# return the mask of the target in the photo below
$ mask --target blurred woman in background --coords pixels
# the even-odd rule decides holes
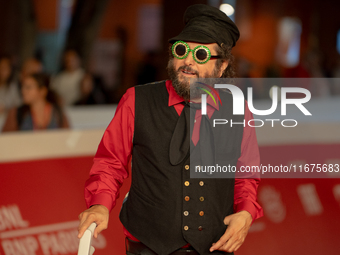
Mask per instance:
[[[18,84],[14,81],[14,74],[11,62],[11,59],[8,57],[0,57],[0,114],[11,108],[19,106],[21,104],[21,100],[19,90]]]
[[[13,109],[8,113],[6,121],[2,131],[4,132],[11,131],[36,130],[63,128],[68,128],[69,126],[68,122],[58,102],[58,100],[54,92],[49,89],[50,80],[48,76],[44,74],[31,74],[23,79],[21,88],[23,99],[23,105]]]

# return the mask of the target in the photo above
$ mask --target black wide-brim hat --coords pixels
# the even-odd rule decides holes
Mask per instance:
[[[181,33],[175,37],[169,39],[169,43],[173,43],[177,41],[181,41],[202,43],[216,43],[221,46],[225,44],[232,47],[235,46],[236,42],[239,38],[240,34],[238,29],[234,22],[223,12],[216,8],[208,5],[201,4],[197,4],[188,7],[184,15],[184,22],[185,26]]]

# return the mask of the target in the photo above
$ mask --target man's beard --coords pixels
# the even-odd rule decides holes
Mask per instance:
[[[185,71],[193,73],[196,75],[196,78],[218,78],[218,76],[220,72],[220,67],[215,66],[214,71],[210,74],[205,73],[204,77],[200,77],[199,73],[195,71],[189,66],[180,66],[176,72],[173,61],[173,58],[171,58],[168,63],[167,70],[168,70],[168,74],[172,82],[172,86],[173,86],[177,94],[181,97],[186,101],[192,100],[200,97],[202,93],[206,93],[204,91],[192,85],[190,87],[190,78],[189,78],[182,76],[182,81],[179,80],[179,73],[183,71]]]

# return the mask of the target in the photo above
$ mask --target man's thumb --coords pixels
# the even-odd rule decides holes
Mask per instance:
[[[230,222],[232,215],[228,215],[230,216],[226,216],[224,219],[224,223],[225,225],[229,225],[230,223]]]

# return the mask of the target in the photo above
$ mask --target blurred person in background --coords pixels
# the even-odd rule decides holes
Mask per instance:
[[[27,76],[32,75],[30,74],[41,73],[43,72],[43,66],[40,60],[39,60],[35,58],[30,58],[26,60],[22,66],[20,74],[20,80],[22,80]]]
[[[76,103],[80,99],[81,95],[80,84],[83,78],[85,73],[81,66],[81,62],[80,58],[78,54],[75,50],[70,49],[64,53],[63,62],[63,69],[60,73],[56,75],[52,81],[52,89],[56,91],[60,95],[62,104],[65,105],[72,105]]]
[[[137,71],[137,75],[136,84],[144,84],[152,82],[159,79],[157,79],[157,78],[159,62],[159,54],[154,51],[150,51],[145,54],[145,55],[142,62],[138,65]]]
[[[69,126],[67,119],[58,103],[57,97],[55,93],[49,89],[49,76],[42,74],[31,74],[23,79],[21,88],[23,99],[23,105],[17,108],[10,109],[2,131],[5,132],[14,131],[37,130],[64,128],[68,128]]]
[[[309,50],[305,55],[303,59],[303,64],[306,69],[310,75],[311,78],[326,78],[325,71],[322,64],[323,60],[323,56],[321,52],[317,50]],[[310,87],[309,89],[312,95],[312,96],[321,97],[329,97],[331,92],[330,87],[330,85],[327,79],[311,79]]]
[[[79,105],[86,105],[101,104],[105,104],[108,102],[104,88],[103,81],[101,77],[92,75],[91,73],[86,73],[81,81],[80,86],[80,94],[81,92],[80,99],[74,104]]]
[[[21,104],[21,100],[18,85],[16,81],[15,83],[14,77],[14,73],[10,58],[8,57],[1,57],[0,60],[0,114],[13,107],[17,107]]]
[[[334,68],[333,67],[332,76],[335,78],[340,78],[340,55],[337,60],[337,62]],[[335,95],[340,95],[340,85],[336,84],[332,84],[332,94]]]

